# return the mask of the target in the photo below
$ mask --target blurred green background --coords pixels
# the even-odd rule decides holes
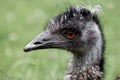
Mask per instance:
[[[80,5],[83,0],[0,0],[0,80],[63,80],[63,77],[65,72],[67,68],[67,64],[70,58],[71,54],[65,51],[59,50],[49,49],[51,50],[45,50],[35,51],[28,53],[24,53],[23,50],[24,46],[43,30],[43,28],[45,25],[47,20],[65,10],[67,6],[74,5]],[[101,4],[103,9],[101,10],[103,10],[100,16],[101,23],[102,23],[105,35],[106,41],[106,52],[105,59],[106,57],[105,72],[106,70],[105,80],[114,80],[116,74],[120,73],[120,44],[120,0],[88,0],[90,1],[85,0],[88,2],[92,5]]]

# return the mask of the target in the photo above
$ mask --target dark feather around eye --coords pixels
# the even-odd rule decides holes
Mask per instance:
[[[80,35],[81,37],[81,30],[80,32],[79,28],[62,28],[61,30],[60,28],[60,33],[64,34],[65,31],[69,31],[73,32],[77,35]]]
[[[63,28],[59,31],[63,32],[64,31],[69,31],[77,33],[79,32],[75,29],[73,28]]]

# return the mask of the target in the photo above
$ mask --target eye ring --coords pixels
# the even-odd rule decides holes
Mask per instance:
[[[64,31],[64,36],[68,39],[74,39],[76,35],[75,32],[71,31]]]

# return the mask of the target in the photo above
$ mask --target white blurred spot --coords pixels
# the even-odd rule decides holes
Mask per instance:
[[[50,53],[46,56],[50,59],[54,59],[57,58],[57,55],[54,53]]]
[[[16,41],[18,39],[18,35],[14,32],[12,32],[8,35],[8,39],[12,41]]]
[[[10,22],[14,21],[16,16],[15,13],[11,12],[6,15],[6,19],[9,23]]]
[[[46,16],[44,14],[44,13],[41,9],[37,8],[36,8],[31,15],[28,16],[26,21],[27,21],[28,24],[33,24],[41,21],[39,20],[41,19]]]
[[[18,56],[19,58],[23,58],[24,56],[25,55],[21,52],[18,52]]]
[[[109,2],[106,4],[107,8],[112,9],[113,9],[115,8],[115,4],[113,2]]]
[[[40,18],[41,14],[43,14],[43,12],[38,8],[36,8],[33,13],[33,14],[36,18]]]
[[[6,56],[12,56],[12,49],[10,48],[6,48],[5,51]]]

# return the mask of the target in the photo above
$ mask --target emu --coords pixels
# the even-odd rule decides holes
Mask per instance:
[[[38,36],[25,46],[24,51],[27,52],[34,50],[45,49],[52,48],[63,49],[68,51],[72,53],[72,58],[69,63],[68,66],[68,70],[64,77],[64,80],[101,80],[104,78],[104,74],[105,72],[103,67],[104,65],[104,57],[105,45],[105,41],[103,33],[99,19],[97,14],[86,8],[81,6],[71,6],[73,7],[69,7],[66,11],[51,19],[47,25],[46,30],[41,33]]]

